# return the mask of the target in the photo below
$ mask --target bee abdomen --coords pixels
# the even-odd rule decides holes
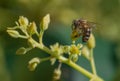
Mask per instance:
[[[85,32],[84,30],[84,33],[82,39],[83,42],[87,42],[88,41],[92,30],[90,29],[92,28],[87,28]]]

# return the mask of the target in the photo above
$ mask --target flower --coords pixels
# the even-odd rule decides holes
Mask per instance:
[[[62,46],[58,45],[60,44],[58,43],[55,44],[50,46],[52,52],[54,52],[54,55],[52,56],[58,56],[64,53],[63,52]]]
[[[57,68],[57,69],[54,70],[53,78],[55,81],[60,79],[61,75],[61,70]]]
[[[69,53],[69,59],[73,61],[74,62],[76,62],[78,60],[78,56],[81,55],[81,50],[79,49],[83,46],[81,44],[77,44],[77,45],[74,44],[70,46]]]
[[[81,55],[81,50],[79,49],[83,46],[79,44],[77,46],[75,45],[71,45],[70,48],[70,54],[74,54]]]
[[[29,67],[30,71],[34,71],[39,63],[40,63],[40,59],[37,57],[34,58],[29,61],[28,69]]]
[[[27,26],[29,22],[27,18],[23,16],[20,16],[18,21],[21,27],[23,24],[23,26]]]

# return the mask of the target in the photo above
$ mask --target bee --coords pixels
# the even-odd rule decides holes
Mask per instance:
[[[87,42],[89,39],[91,32],[92,34],[92,29],[96,27],[96,24],[94,22],[90,22],[84,19],[75,19],[77,20],[73,20],[72,27],[72,39],[75,40],[75,39],[80,37],[81,35],[82,37],[82,42]]]

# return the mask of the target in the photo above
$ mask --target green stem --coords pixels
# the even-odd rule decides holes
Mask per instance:
[[[60,56],[59,59],[60,60],[64,63],[70,66],[78,71],[82,73],[89,78],[92,78],[94,75],[83,68],[75,63],[69,60],[68,62],[68,59],[62,56]]]
[[[62,56],[61,55],[58,59],[62,61],[64,63],[70,66],[79,72],[83,74],[87,77],[91,79],[94,79],[94,81],[104,81],[104,80],[96,75],[93,74],[88,71],[75,63],[71,61],[68,61],[68,59]]]
[[[93,55],[93,49],[90,49],[90,62],[93,74],[96,75],[97,75],[95,64],[94,58]]]
[[[100,78],[101,77],[96,76],[85,69],[73,62],[68,60],[68,59],[62,56],[59,56],[57,59],[66,64],[70,66],[76,70],[83,74],[87,77],[91,79],[92,78],[96,77],[95,80],[98,81],[105,81]],[[42,49],[40,46],[39,44],[39,47],[37,47],[51,55],[54,54],[50,49],[45,46],[44,45]]]
[[[85,69],[78,65],[74,62],[70,61],[66,58],[63,56],[59,56],[55,58],[57,58],[57,59],[63,63],[64,63],[70,66],[76,70],[83,74],[87,77],[91,79],[94,78],[95,78],[95,81],[105,81],[99,77],[98,76],[91,73]],[[41,44],[40,45],[37,41],[36,44],[37,46],[36,47],[42,50],[51,55],[55,54],[53,53],[55,52],[53,52],[47,47],[43,45],[42,47]],[[34,39],[31,40],[36,41]]]
[[[19,35],[19,38],[28,39],[28,37],[27,36]]]
[[[45,57],[47,58],[42,58],[41,61],[42,62],[49,60],[51,57]]]
[[[42,41],[43,39],[42,40],[44,32],[42,29],[40,32],[39,39],[39,43],[43,45]]]
[[[39,37],[39,33],[37,31],[35,32],[38,37]]]

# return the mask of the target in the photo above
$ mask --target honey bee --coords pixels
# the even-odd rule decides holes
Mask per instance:
[[[90,22],[84,19],[75,19],[77,20],[73,20],[72,27],[72,39],[75,40],[75,39],[80,37],[81,35],[82,37],[82,42],[87,42],[89,39],[91,32],[92,34],[92,29],[96,27],[96,24],[94,22]]]

